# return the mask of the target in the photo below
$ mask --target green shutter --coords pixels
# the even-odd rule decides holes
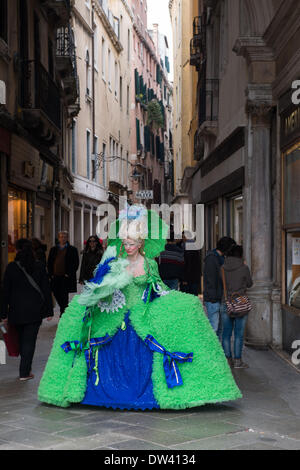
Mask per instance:
[[[140,122],[137,118],[136,121],[136,127],[137,143],[137,150],[139,150],[141,145],[140,138]]]
[[[170,73],[170,66],[169,59],[166,55],[165,58],[165,65],[168,73]]]
[[[145,126],[144,129],[144,134],[145,150],[148,152],[150,152],[151,148],[150,147],[150,130],[149,126]]]

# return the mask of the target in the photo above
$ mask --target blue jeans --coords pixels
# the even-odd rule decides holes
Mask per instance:
[[[166,284],[170,289],[174,290],[178,290],[179,284],[179,280],[177,279],[173,279],[169,280],[163,280],[164,284]]]
[[[210,302],[204,302],[204,303],[206,310],[208,319],[212,327],[219,338],[220,342],[222,338],[222,313],[227,311],[226,310],[226,304],[219,302],[214,303]]]
[[[240,318],[233,319],[229,317],[225,310],[222,314],[223,333],[222,338],[222,344],[225,354],[227,358],[232,358],[231,345],[231,341],[233,330],[234,332],[234,359],[241,359],[244,341],[244,333],[248,315],[246,315]]]

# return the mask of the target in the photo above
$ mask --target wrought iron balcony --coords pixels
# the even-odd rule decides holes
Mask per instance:
[[[75,51],[75,47],[74,34],[69,23],[66,27],[62,27],[57,29],[56,42],[56,63],[57,69],[63,78],[64,76],[68,75],[73,72],[74,67],[76,60]]]
[[[55,24],[58,26],[66,25],[68,22],[70,17],[71,7],[71,0],[41,0],[42,5],[45,7],[49,15],[54,16]]]
[[[199,127],[205,122],[209,122],[218,121],[219,109],[219,79],[207,79],[203,78],[200,82],[199,97]]]
[[[57,69],[61,76],[64,88],[64,91],[68,105],[72,106],[79,103],[79,79],[77,73],[77,65],[75,47],[74,34],[69,23],[68,25],[69,26],[57,29],[56,54],[56,63]],[[71,114],[74,115],[74,108]],[[78,111],[79,113],[79,106]]]
[[[40,128],[42,122],[48,121],[48,123],[54,125],[57,129],[61,129],[61,106],[59,90],[46,69],[38,61],[30,60],[22,62],[22,73],[20,79],[20,94],[21,100],[20,105],[23,111],[24,125],[29,128]]]
[[[194,18],[193,25],[193,37],[190,42],[190,65],[195,66],[199,72],[204,65],[206,61],[206,30],[204,22],[202,17],[199,16]]]
[[[196,37],[200,37],[202,36],[204,32],[204,28],[203,21],[201,16],[198,16],[194,18],[193,23],[193,36]]]

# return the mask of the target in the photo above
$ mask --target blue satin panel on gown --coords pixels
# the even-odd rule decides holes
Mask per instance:
[[[124,331],[120,329],[113,338],[111,342],[99,349],[98,360],[99,384],[95,386],[96,378],[96,374],[93,370],[96,361],[91,357],[90,371],[88,372],[86,393],[84,399],[81,403],[87,405],[101,406],[110,408],[121,409],[131,409],[140,410],[159,408],[153,394],[152,373],[153,353],[139,337],[136,333],[131,325],[128,312],[125,319],[126,327]]]

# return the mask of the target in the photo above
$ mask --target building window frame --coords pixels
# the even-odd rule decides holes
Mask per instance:
[[[283,240],[282,253],[282,265],[284,270],[282,278],[282,301],[284,305],[299,313],[300,309],[300,294],[295,298],[292,293],[296,291],[297,279],[300,283],[300,220],[287,220],[287,211],[289,210],[286,191],[288,191],[287,176],[287,157],[296,151],[300,151],[300,139],[299,142],[282,153],[282,158],[281,162],[282,170],[282,236]],[[296,167],[291,173],[297,177]],[[300,161],[300,156],[296,161],[296,162]],[[299,169],[300,167],[300,163],[298,163]]]
[[[86,163],[87,175],[87,179],[90,179],[91,161],[91,133],[90,129],[86,129]]]

